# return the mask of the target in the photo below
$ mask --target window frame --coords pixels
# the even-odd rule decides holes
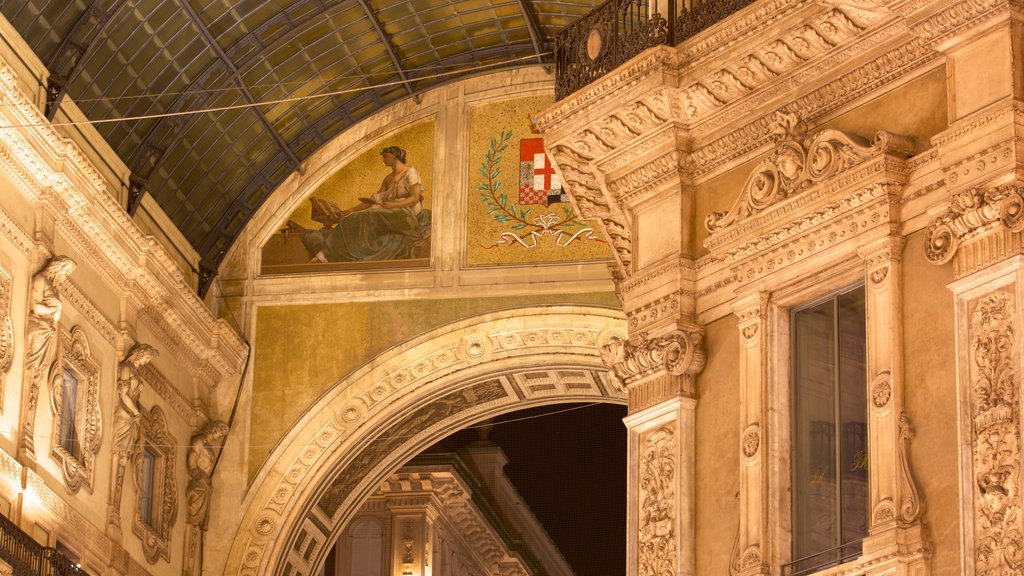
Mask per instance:
[[[863,401],[864,423],[866,427],[870,419],[868,401],[870,383],[867,377],[868,366],[867,357],[868,348],[867,299],[867,285],[862,276],[851,284],[799,305],[788,307],[789,375],[788,379],[789,395],[789,488],[792,495],[797,471],[796,444],[796,421],[797,389],[794,371],[797,360],[797,335],[793,323],[798,313],[830,301],[838,304],[838,298],[859,289],[864,300],[864,362]],[[870,497],[866,491],[864,504],[867,524],[864,537],[802,558],[794,558],[796,545],[796,498],[790,498],[790,537],[789,547],[790,561],[783,565],[783,574],[790,576],[801,576],[819,573],[833,567],[856,562],[863,556],[863,542],[869,536],[870,520]],[[839,559],[825,559],[816,564],[794,571],[787,571],[786,568],[834,550],[840,552]],[[840,498],[836,505],[842,508],[842,480],[837,466],[836,471]],[[837,396],[835,404],[839,409],[841,391],[837,381],[834,392]],[[855,554],[844,553],[845,549],[857,544],[861,545]],[[842,434],[841,423],[837,421],[833,423],[833,433]],[[842,514],[836,516],[839,523],[835,528],[842,532]],[[868,450],[868,435],[865,431],[865,450]],[[872,481],[869,468],[867,482]],[[842,458],[837,452],[836,458]]]
[[[102,432],[102,420],[100,408],[100,365],[92,356],[88,339],[83,328],[76,325],[69,331],[61,329],[58,334],[61,339],[60,354],[58,361],[59,377],[55,377],[50,386],[50,403],[52,422],[51,456],[61,470],[65,486],[69,493],[77,493],[83,486],[90,494],[93,489],[95,458],[101,444]],[[72,427],[77,441],[78,453],[66,448],[64,433],[66,422],[64,390],[64,372],[70,372],[77,380]]]
[[[768,529],[775,546],[775,556],[781,565],[783,574],[790,574],[784,568],[793,562],[794,539],[793,528],[793,424],[794,394],[792,356],[793,351],[792,316],[794,311],[821,301],[837,293],[863,285],[866,289],[864,260],[855,257],[832,261],[812,274],[789,278],[785,284],[771,287],[766,313],[766,322],[769,327],[767,373],[769,414],[767,422],[767,432],[776,464],[769,473],[768,515],[773,519]],[[841,564],[806,574],[821,574],[857,565],[858,557]],[[866,341],[872,337],[866,325]],[[872,480],[872,472],[869,468],[869,484]]]
[[[141,540],[145,558],[151,564],[155,564],[161,559],[170,562],[169,549],[173,525],[177,516],[177,486],[174,468],[177,461],[176,452],[177,441],[169,432],[166,416],[158,405],[150,409],[142,411],[141,420],[139,446],[133,457],[134,480],[136,491],[136,499],[133,516],[133,533]],[[143,455],[147,449],[157,456],[154,462],[153,487],[151,517],[149,523],[142,516]]]

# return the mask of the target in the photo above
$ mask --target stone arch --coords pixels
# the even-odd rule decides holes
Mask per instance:
[[[528,407],[571,401],[626,402],[626,394],[607,378],[599,350],[601,345],[626,333],[625,317],[620,311],[596,307],[570,306],[542,306],[491,313],[443,326],[384,353],[333,386],[288,433],[260,471],[243,504],[244,513],[228,557],[225,574],[310,576],[326,555],[327,549],[375,487],[409,458],[451,432],[489,417]]]

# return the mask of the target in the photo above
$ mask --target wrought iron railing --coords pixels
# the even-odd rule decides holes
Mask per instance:
[[[45,547],[39,544],[6,517],[0,516],[0,559],[11,567],[14,576],[88,576],[77,565],[54,548]]]
[[[611,71],[648,48],[659,45],[674,46],[754,1],[754,0],[608,0],[558,33],[555,40],[556,84],[556,99],[562,99]]]

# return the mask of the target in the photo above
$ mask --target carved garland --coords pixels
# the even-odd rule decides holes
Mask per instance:
[[[99,399],[99,365],[92,359],[84,330],[76,325],[70,332],[61,331],[61,346],[64,378],[71,376],[77,380],[77,393],[75,399],[64,398],[65,387],[58,384],[51,388],[51,412],[53,419],[52,451],[51,455],[60,467],[67,489],[74,494],[83,486],[91,493],[95,458],[99,450],[102,431],[102,422]],[[67,417],[75,418],[71,425],[72,433],[76,438],[77,448],[73,454],[65,448],[61,425]],[[64,412],[71,401],[75,407],[74,413],[69,415]]]
[[[639,504],[640,508],[638,557],[639,556],[639,576],[659,576],[676,574],[676,561],[677,553],[674,533],[675,485],[676,479],[675,424],[668,424],[651,432],[641,443],[639,467]]]
[[[933,263],[941,264],[950,260],[962,243],[993,229],[1001,228],[1010,232],[1018,232],[1024,229],[1024,186],[1017,184],[988,189],[974,188],[953,195],[950,200],[950,206],[945,212],[934,218],[927,229],[925,251],[926,258]]]
[[[149,524],[142,517],[141,499],[135,507],[133,533],[141,539],[145,557],[150,564],[155,564],[160,558],[169,561],[169,547],[172,529],[177,513],[177,488],[175,476],[176,449],[177,441],[169,433],[164,413],[158,406],[154,406],[150,411],[143,411],[140,446],[134,457],[134,477],[136,487],[140,494],[143,483],[143,450],[151,450],[156,456],[153,484],[153,507]]]
[[[1014,323],[1016,318],[1014,296],[1007,291],[1001,290],[980,299],[971,317],[971,338],[972,368],[971,373],[974,482],[975,544],[974,554],[977,575],[992,576],[1024,573],[1024,525],[1020,490],[1021,484],[1020,419],[1015,357],[1017,346]]]

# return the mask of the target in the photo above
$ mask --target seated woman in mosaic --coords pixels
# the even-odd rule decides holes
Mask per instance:
[[[379,190],[368,198],[359,198],[360,203],[346,210],[334,210],[328,216],[313,217],[326,225],[320,230],[305,229],[293,221],[287,222],[288,230],[298,233],[305,247],[313,256],[311,262],[343,262],[405,259],[429,256],[430,211],[422,208],[423,186],[418,170],[406,163],[406,150],[396,146],[388,146],[381,151],[382,161],[392,171],[384,179]],[[319,205],[316,199],[312,199],[315,213],[318,206],[323,210],[322,201]]]

